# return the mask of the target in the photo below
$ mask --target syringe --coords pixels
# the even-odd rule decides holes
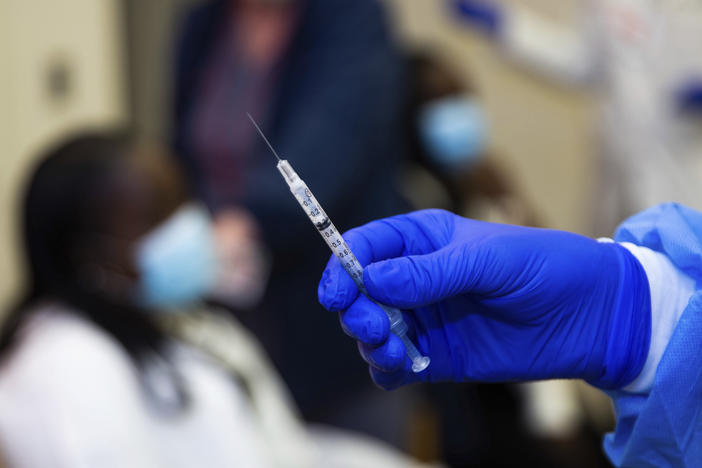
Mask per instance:
[[[401,339],[405,346],[407,354],[412,362],[412,370],[416,373],[420,372],[427,368],[430,363],[430,358],[422,355],[407,336],[408,327],[404,321],[401,310],[378,303],[370,297],[363,283],[363,268],[341,235],[307,186],[297,174],[287,160],[281,159],[251,115],[246,114],[256,129],[278,160],[277,167],[296,199],[334,254],[339,260],[345,270],[351,277],[360,291],[383,310],[389,318],[391,331]]]

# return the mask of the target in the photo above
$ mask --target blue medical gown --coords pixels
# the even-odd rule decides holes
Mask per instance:
[[[665,254],[676,267],[694,279],[695,290],[676,327],[658,366],[653,386],[649,394],[633,394],[621,391],[608,392],[614,401],[617,418],[616,430],[605,437],[604,448],[611,461],[618,467],[702,466],[702,213],[675,203],[665,203],[628,218],[617,230],[615,240],[619,242],[630,242]]]

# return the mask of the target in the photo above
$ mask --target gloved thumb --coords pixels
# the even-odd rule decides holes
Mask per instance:
[[[465,291],[465,287],[470,278],[470,272],[463,270],[462,265],[466,263],[460,249],[446,247],[437,251],[424,255],[416,255],[394,258],[370,264],[364,269],[364,283],[370,295],[379,302],[401,308],[414,308],[437,302],[461,293]]]

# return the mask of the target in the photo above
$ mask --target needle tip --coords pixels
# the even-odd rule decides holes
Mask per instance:
[[[246,114],[256,129],[267,145],[273,154],[274,154],[278,161],[281,161],[281,159],[278,155],[274,148],[272,146],[265,135],[256,122],[250,114],[250,113],[246,112]]]

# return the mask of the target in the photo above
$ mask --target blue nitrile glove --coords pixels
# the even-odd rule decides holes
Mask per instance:
[[[350,231],[343,235],[364,267],[364,282],[370,295],[377,301],[404,309],[411,336],[421,351],[432,358],[428,369],[414,375],[399,338],[389,332],[389,323],[382,310],[359,293],[355,285],[334,256],[327,265],[318,289],[320,302],[329,310],[340,311],[341,324],[346,333],[358,340],[360,352],[370,366],[373,380],[387,389],[415,381],[516,381],[555,378],[582,378],[601,388],[621,388],[640,373],[648,352],[651,326],[649,285],[644,270],[630,252],[616,243],[603,243],[572,233],[474,221],[440,210],[427,210],[376,221]]]
[[[702,115],[702,78],[689,79],[689,80],[677,90],[675,98],[678,109],[682,112],[688,114]]]
[[[500,35],[503,21],[503,15],[502,10],[499,5],[489,0],[451,0],[453,7],[461,19],[465,21],[473,27],[489,35],[495,37]]]

